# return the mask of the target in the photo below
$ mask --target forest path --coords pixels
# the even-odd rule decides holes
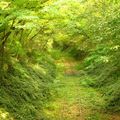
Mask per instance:
[[[100,112],[100,110],[99,109],[104,106],[105,102],[101,94],[94,89],[90,87],[86,87],[80,84],[80,80],[79,71],[77,70],[76,69],[77,62],[73,60],[60,60],[62,61],[57,61],[56,63],[61,71],[61,73],[59,74],[55,84],[56,84],[55,86],[59,94],[54,102],[50,103],[49,102],[48,109],[44,111],[48,114],[50,120],[120,120],[120,117],[116,115],[111,115]]]

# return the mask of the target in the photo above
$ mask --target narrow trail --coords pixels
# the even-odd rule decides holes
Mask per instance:
[[[104,106],[105,102],[100,93],[99,93],[95,90],[93,88],[87,87],[80,85],[80,80],[79,71],[76,70],[75,67],[77,64],[77,62],[72,60],[66,60],[62,61],[57,61],[58,66],[62,66],[62,73],[63,73],[62,75],[60,74],[57,79],[56,82],[56,88],[59,94],[59,95],[54,102],[53,102],[48,105],[49,110],[44,111],[50,116],[50,120],[120,120],[120,116],[118,115],[111,115],[100,112],[100,108]]]

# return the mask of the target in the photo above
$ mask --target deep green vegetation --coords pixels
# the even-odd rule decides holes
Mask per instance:
[[[47,102],[53,99],[55,91],[52,87],[56,74],[56,68],[53,62],[54,61],[48,54],[44,55],[46,47],[47,37],[47,33],[44,34],[45,28],[44,24],[41,23],[40,18],[40,11],[43,6],[39,1],[33,1],[23,0],[15,1],[10,0],[6,1],[1,1],[0,4],[0,39],[1,37],[0,46],[0,120],[6,119],[5,120],[9,119],[24,120],[45,119],[46,117],[44,114],[43,110]],[[41,36],[42,35],[46,38],[42,40]]]
[[[120,32],[120,4],[119,0],[1,0],[0,3],[0,120],[47,120],[60,119],[71,120],[68,118],[57,118],[55,113],[55,118],[51,117],[46,113],[46,109],[50,109],[51,105],[48,105],[57,99],[58,94],[61,100],[65,99],[69,105],[73,100],[72,104],[78,100],[76,99],[81,99],[81,103],[76,108],[85,106],[98,111],[106,112],[111,114],[116,112],[119,118],[114,119],[119,120],[120,104]],[[99,112],[93,116],[94,112],[85,117],[86,120],[100,120],[105,118],[99,117]],[[64,64],[70,64],[70,67],[66,68]],[[72,62],[76,62],[75,65],[72,66]],[[53,112],[58,110],[54,108]],[[63,63],[65,59],[67,63]],[[68,81],[72,81],[67,85]],[[73,87],[71,90],[71,83]],[[58,86],[62,84],[64,86]],[[85,119],[83,118],[77,118],[80,119]]]

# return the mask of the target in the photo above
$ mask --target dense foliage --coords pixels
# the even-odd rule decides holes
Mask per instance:
[[[1,37],[0,46],[0,102],[0,119],[5,119],[5,120],[14,118],[15,119],[22,120],[45,119],[46,117],[43,111],[45,104],[53,98],[55,91],[52,87],[56,74],[55,66],[52,59],[48,54],[44,55],[45,50],[47,45],[46,45],[48,33],[45,33],[46,26],[44,26],[44,22],[41,17],[41,10],[45,1],[41,1],[35,0],[19,0],[15,1],[9,0],[7,1],[1,1],[0,4],[0,39]],[[40,39],[43,35],[44,33],[44,38]]]
[[[105,108],[114,111],[120,111],[120,72],[120,26],[120,4],[119,0],[106,0],[108,1],[100,0],[2,0],[0,3],[0,119],[3,119],[3,113],[12,120],[12,118],[20,120],[47,119],[44,113],[44,108],[46,103],[51,100],[55,93],[55,89],[51,86],[53,86],[56,75],[56,68],[54,64],[54,59],[60,59],[64,52],[64,55],[68,55],[72,57],[81,62],[78,68],[80,71],[81,80],[86,86],[90,86],[95,88],[99,91],[105,96],[106,100],[106,104]],[[8,112],[10,115],[9,117]]]

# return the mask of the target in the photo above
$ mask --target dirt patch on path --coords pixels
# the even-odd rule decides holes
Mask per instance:
[[[78,63],[78,62],[72,59],[73,60],[69,59],[68,60],[62,59],[64,60],[60,60],[56,61],[56,65],[57,63],[58,65],[62,63],[62,65],[64,68],[64,74],[67,75],[79,75],[79,71],[77,70],[75,69],[77,68],[75,68]]]
[[[61,103],[61,107],[59,112],[60,112],[59,116],[60,114],[60,118],[63,118],[61,119],[60,120],[64,119],[62,120],[85,120],[85,116],[91,112],[89,110],[82,107],[78,104],[76,103],[71,104],[71,105],[64,101],[62,102]]]

